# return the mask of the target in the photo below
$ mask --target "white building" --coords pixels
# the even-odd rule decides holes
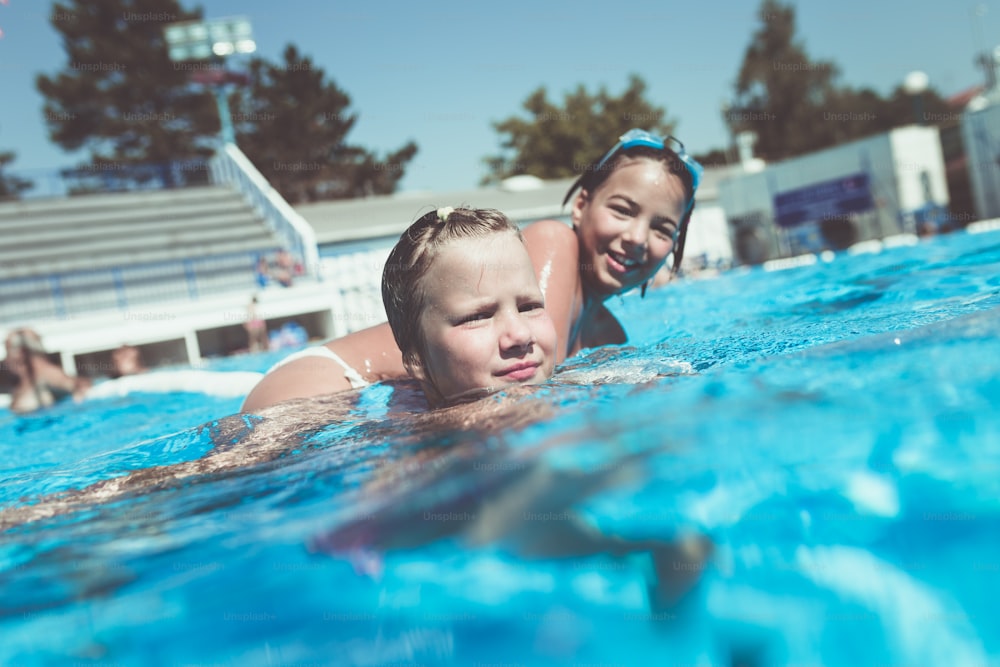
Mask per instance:
[[[754,173],[742,172],[723,179],[719,184],[718,199],[729,221],[736,256],[743,263],[757,263],[779,256],[788,256],[828,249],[842,249],[860,241],[916,231],[916,219],[928,210],[945,208],[949,202],[944,161],[937,127],[907,126],[882,134],[770,165]]]
[[[963,141],[965,146],[971,186],[976,213],[980,219],[1000,218],[1000,91],[995,90],[971,100],[961,120]]]

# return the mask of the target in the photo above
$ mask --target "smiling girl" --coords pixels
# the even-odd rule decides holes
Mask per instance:
[[[687,230],[702,169],[685,151],[682,144],[672,137],[661,138],[640,130],[631,130],[599,161],[585,172],[568,192],[564,205],[579,188],[571,210],[572,227],[553,219],[536,222],[523,231],[524,242],[556,333],[555,364],[585,348],[626,342],[624,329],[603,303],[609,297],[647,284],[672,253],[674,272],[680,265]],[[271,372],[249,393],[242,410],[254,411],[294,398],[322,395],[383,380],[403,377],[408,373],[400,346],[388,323],[372,327],[293,355]]]

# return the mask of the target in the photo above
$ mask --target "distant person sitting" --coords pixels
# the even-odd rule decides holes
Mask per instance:
[[[276,256],[276,268],[274,277],[276,281],[284,287],[292,287],[295,272],[295,263],[290,253],[284,249],[280,249]]]
[[[57,399],[55,392],[71,396],[76,400],[81,400],[92,382],[86,378],[74,377],[67,374],[57,365],[48,359],[39,335],[31,329],[21,328],[10,332],[5,341],[7,358],[6,364],[11,373],[17,376],[18,382],[12,393],[11,410],[17,413],[27,413],[53,405]]]
[[[295,322],[286,322],[277,330],[268,333],[268,346],[271,351],[301,347],[308,342],[308,333],[302,326]]]
[[[122,344],[123,345],[111,352],[112,370],[111,378],[117,378],[125,376],[139,374],[147,371],[148,369],[143,363],[140,351],[135,346]]]
[[[270,269],[267,259],[263,255],[259,256],[255,270],[255,280],[257,285],[261,288],[266,288],[271,279],[270,276]]]

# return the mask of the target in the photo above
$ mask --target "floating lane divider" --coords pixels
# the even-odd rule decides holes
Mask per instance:
[[[865,254],[879,254],[884,248],[882,240],[878,239],[872,239],[857,243],[849,247],[846,252],[850,255]]]
[[[818,260],[815,254],[811,253],[792,257],[775,259],[766,261],[762,265],[763,270],[770,272],[814,265]]]
[[[888,249],[900,247],[908,247],[917,245],[920,243],[920,239],[917,235],[908,233],[885,236],[882,240],[884,248]]]
[[[978,221],[970,224],[966,227],[966,231],[971,234],[975,234],[1000,230],[1000,218],[995,218],[993,219]]]

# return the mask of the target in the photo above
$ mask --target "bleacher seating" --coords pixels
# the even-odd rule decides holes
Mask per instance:
[[[0,205],[0,322],[67,317],[77,313],[105,309],[124,310],[139,304],[196,298],[200,295],[254,289],[254,258],[259,253],[272,253],[280,243],[239,193],[223,185],[180,189],[78,196],[60,199],[16,201]]]

